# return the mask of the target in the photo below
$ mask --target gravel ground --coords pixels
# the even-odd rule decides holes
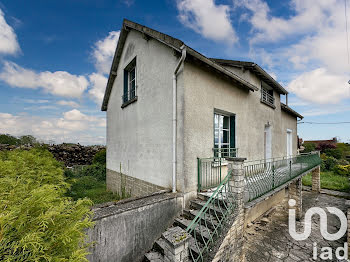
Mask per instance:
[[[313,216],[312,220],[312,232],[309,238],[303,241],[296,241],[290,235],[288,229],[288,217],[287,200],[282,204],[274,209],[274,210],[264,217],[252,224],[248,225],[245,236],[245,247],[246,261],[249,262],[281,261],[285,262],[306,261],[340,261],[335,258],[335,249],[343,245],[347,241],[345,234],[340,240],[334,241],[328,241],[323,238],[320,232],[320,221],[318,216]],[[345,199],[335,197],[323,194],[319,194],[303,191],[303,215],[311,207],[319,207],[324,208],[329,206],[336,207],[346,213]],[[317,260],[313,260],[313,242],[317,243],[318,251],[318,255],[321,253],[321,247],[331,247],[333,251],[333,260],[321,260],[318,256]],[[340,222],[338,217],[327,212],[328,216],[328,232],[331,233],[337,232],[340,226]],[[302,218],[296,225],[297,231],[302,228],[304,222]]]

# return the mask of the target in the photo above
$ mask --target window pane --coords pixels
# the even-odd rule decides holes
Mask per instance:
[[[223,127],[223,116],[221,115],[219,115],[219,128],[222,129]]]
[[[132,90],[136,89],[135,88],[136,81],[134,80],[132,81],[131,81],[130,85],[130,89]]]
[[[214,143],[217,144],[219,143],[219,131],[217,130],[215,130],[214,135]]]
[[[223,132],[223,136],[222,143],[229,143],[229,131],[224,131],[226,130],[222,131]]]
[[[223,128],[225,129],[229,129],[229,117],[225,116],[223,116]]]
[[[135,78],[135,68],[133,68],[130,72],[130,80],[134,80]]]
[[[215,129],[219,128],[219,115],[215,114],[214,115],[214,128],[217,128]]]

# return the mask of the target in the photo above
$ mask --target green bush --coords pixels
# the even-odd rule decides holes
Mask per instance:
[[[316,145],[315,143],[309,142],[307,143],[305,143],[303,144],[304,148],[303,153],[308,153],[314,151],[315,151]]]
[[[333,157],[337,159],[341,159],[342,157],[342,151],[340,149],[336,148],[332,149],[325,149],[325,153],[328,157],[329,156]]]
[[[106,149],[103,149],[101,150],[95,154],[95,155],[92,162],[94,164],[99,164],[103,165],[106,164]]]
[[[0,255],[0,261],[86,261],[87,249],[88,245],[85,241],[86,237],[85,230],[92,226],[90,206],[93,203],[85,198],[76,202],[64,196],[69,186],[65,181],[61,164],[54,159],[51,153],[45,150],[33,149],[29,151],[17,150],[0,154]]]
[[[321,166],[321,170],[324,171],[332,171],[335,166],[337,163],[337,159],[336,159],[333,157],[328,156],[324,154],[322,154],[321,157],[322,161]]]
[[[349,165],[350,164],[349,161],[348,161],[345,159],[341,159],[337,161],[338,166],[339,165],[344,165],[342,166]]]
[[[333,170],[335,174],[343,176],[347,176],[350,177],[350,165],[336,165]]]
[[[20,140],[17,138],[13,136],[6,134],[0,134],[0,144],[17,145],[21,144],[20,143]]]
[[[71,177],[71,174],[74,177],[82,177],[89,176],[94,177],[98,180],[101,181],[105,181],[106,179],[106,166],[101,164],[93,164],[91,165],[82,167],[81,169],[77,169],[76,171],[71,171],[74,173],[73,174],[69,171],[65,171],[67,172],[65,173],[67,177]]]

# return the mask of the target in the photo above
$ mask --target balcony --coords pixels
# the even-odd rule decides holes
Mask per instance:
[[[275,104],[274,106],[275,101],[274,96],[269,92],[270,91],[264,88],[261,88],[261,102],[273,108],[275,108]]]
[[[249,202],[279,187],[298,176],[302,175],[310,171],[315,167],[321,164],[321,160],[317,152],[307,154],[284,157],[251,161],[246,161],[244,164],[244,170],[246,189],[245,196],[245,200]],[[226,165],[227,161],[221,157],[215,157],[211,158],[198,158],[198,191],[208,190],[217,187],[227,175],[228,170]]]
[[[224,158],[231,157],[237,157],[238,155],[238,148],[213,148],[214,153],[214,157]]]

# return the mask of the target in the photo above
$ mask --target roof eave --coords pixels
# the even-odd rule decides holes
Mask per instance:
[[[288,113],[296,117],[299,117],[301,119],[305,118],[300,114],[285,104],[283,103],[281,103],[281,109],[287,113]]]
[[[253,66],[258,72],[262,74],[267,78],[268,78],[269,81],[273,83],[275,87],[279,90],[281,94],[287,95],[288,93],[288,91],[284,88],[271,76],[263,69],[257,64],[254,63]]]
[[[194,57],[218,71],[226,75],[232,79],[243,87],[251,91],[258,91],[259,89],[255,86],[223,67],[219,64],[206,57],[193,49],[187,46],[180,40],[147,27],[128,20],[124,19],[122,28],[116,49],[111,68],[105,92],[101,109],[102,111],[106,111],[108,107],[108,103],[111,92],[116,75],[117,69],[122,51],[129,30],[132,29],[138,31],[148,37],[153,38],[162,43],[168,46],[178,52],[181,52],[181,47],[184,45],[186,48],[188,54]]]
[[[186,45],[186,50],[188,54],[196,58],[209,65],[218,71],[222,73],[223,73],[231,78],[241,84],[246,88],[251,91],[258,91],[259,89],[255,86],[252,84],[241,78],[237,75],[228,70],[217,63],[214,62],[210,59],[202,55],[191,48],[187,46]]]

